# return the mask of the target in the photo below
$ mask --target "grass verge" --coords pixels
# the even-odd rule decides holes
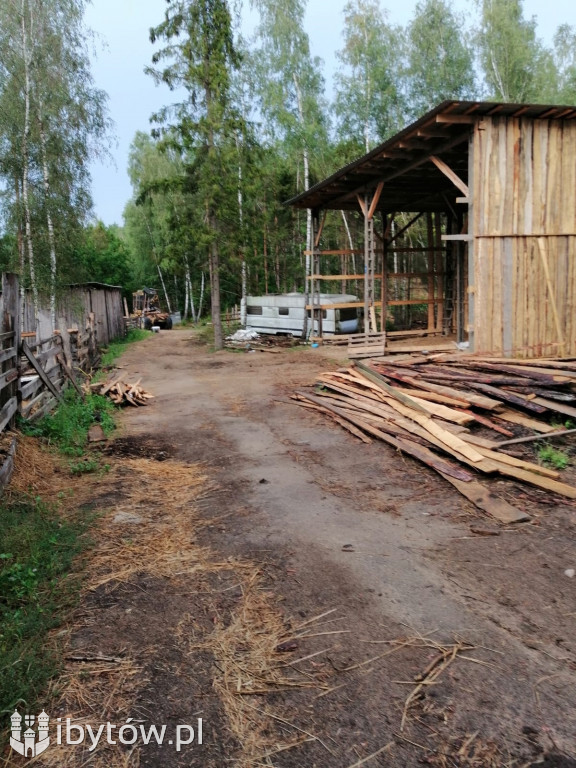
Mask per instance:
[[[74,596],[77,592],[77,581],[69,576],[73,562],[86,545],[85,533],[90,521],[81,515],[64,516],[58,512],[57,506],[44,503],[39,498],[20,493],[13,494],[0,504],[0,645],[0,712],[12,711],[17,704],[21,703],[28,707],[33,706],[59,667],[59,657],[56,644],[48,639],[50,631],[60,625],[74,601]]]
[[[150,331],[139,329],[130,329],[124,338],[113,341],[109,343],[107,350],[102,356],[101,366],[104,368],[112,365],[119,356],[125,351],[127,346],[135,342],[144,340],[148,338],[152,335]]]
[[[44,438],[50,445],[54,445],[60,452],[66,455],[78,457],[84,454],[87,442],[87,432],[94,423],[100,423],[107,437],[113,430],[115,425],[114,416],[115,407],[108,398],[94,394],[89,394],[82,398],[72,389],[67,389],[64,394],[63,400],[54,413],[47,416],[34,425],[25,425],[21,428],[26,435]]]

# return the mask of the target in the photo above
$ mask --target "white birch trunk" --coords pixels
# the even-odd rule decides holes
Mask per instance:
[[[56,327],[56,296],[57,274],[57,261],[55,237],[53,223],[49,207],[50,189],[50,179],[47,159],[46,142],[46,136],[43,121],[43,106],[40,100],[38,102],[38,118],[41,146],[41,151],[43,171],[43,183],[46,209],[46,213],[50,259],[50,313],[51,327],[53,331]]]
[[[187,321],[189,314],[189,301],[190,297],[189,288],[189,268],[186,263],[185,280],[185,299],[183,319]]]
[[[197,317],[199,321],[200,320],[202,313],[204,297],[205,285],[205,276],[202,270],[201,277],[201,284],[199,300],[199,305]]]
[[[195,309],[193,289],[191,281],[190,275],[188,275],[188,292],[190,297],[190,301],[191,319],[195,324],[198,320]]]
[[[24,90],[25,104],[24,127],[22,145],[23,172],[22,177],[22,194],[25,218],[25,231],[34,309],[35,331],[38,325],[38,311],[39,307],[38,288],[36,277],[29,197],[29,162],[30,108],[30,93],[31,89],[30,78],[30,53],[28,47],[28,36],[26,28],[26,0],[22,0],[21,13],[22,50],[24,66],[24,76],[25,86]]]

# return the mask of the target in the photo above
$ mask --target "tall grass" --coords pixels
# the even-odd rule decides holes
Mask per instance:
[[[86,545],[84,534],[89,522],[86,517],[63,518],[57,511],[56,505],[48,505],[37,499],[23,496],[15,498],[11,496],[10,503],[0,502],[0,712],[12,711],[18,702],[35,705],[50,679],[58,669],[59,664],[57,652],[47,641],[47,632],[60,625],[68,609],[73,603],[77,585],[68,575],[71,570],[73,560]]]
[[[35,425],[23,425],[23,430],[26,434],[44,438],[66,455],[81,456],[84,452],[86,446],[88,429],[95,423],[100,423],[105,434],[109,435],[114,429],[114,406],[108,398],[94,394],[88,394],[83,399],[71,388],[65,391],[62,401],[54,413],[44,417]]]

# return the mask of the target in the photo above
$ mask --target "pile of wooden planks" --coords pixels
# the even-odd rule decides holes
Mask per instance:
[[[528,516],[495,496],[477,480],[480,474],[505,476],[575,500],[576,488],[560,481],[559,472],[502,452],[511,443],[567,434],[571,430],[552,427],[544,418],[555,415],[557,421],[576,416],[576,408],[569,403],[576,400],[576,360],[513,361],[444,354],[398,358],[391,363],[374,361],[318,375],[316,393],[299,391],[292,396],[300,404],[329,416],[364,442],[377,438],[414,457],[439,473],[477,506],[505,523],[527,520]],[[531,431],[528,437],[517,438],[514,430]]]
[[[116,405],[130,405],[136,407],[148,405],[148,401],[155,397],[140,387],[141,378],[132,384],[125,382],[126,372],[119,375],[112,375],[104,382],[93,383],[88,386],[92,393],[108,396]]]

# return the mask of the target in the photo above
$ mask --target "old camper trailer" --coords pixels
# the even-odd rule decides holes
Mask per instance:
[[[302,332],[305,313],[305,295],[295,292],[286,294],[268,295],[255,297],[247,296],[247,318],[246,327],[261,333],[266,334],[301,336]],[[356,333],[358,328],[358,310],[354,308],[323,308],[322,331],[325,335],[343,333]],[[321,305],[357,302],[357,296],[346,294],[320,294]],[[314,320],[313,334],[318,332],[318,321]],[[308,309],[309,319],[311,314]]]

